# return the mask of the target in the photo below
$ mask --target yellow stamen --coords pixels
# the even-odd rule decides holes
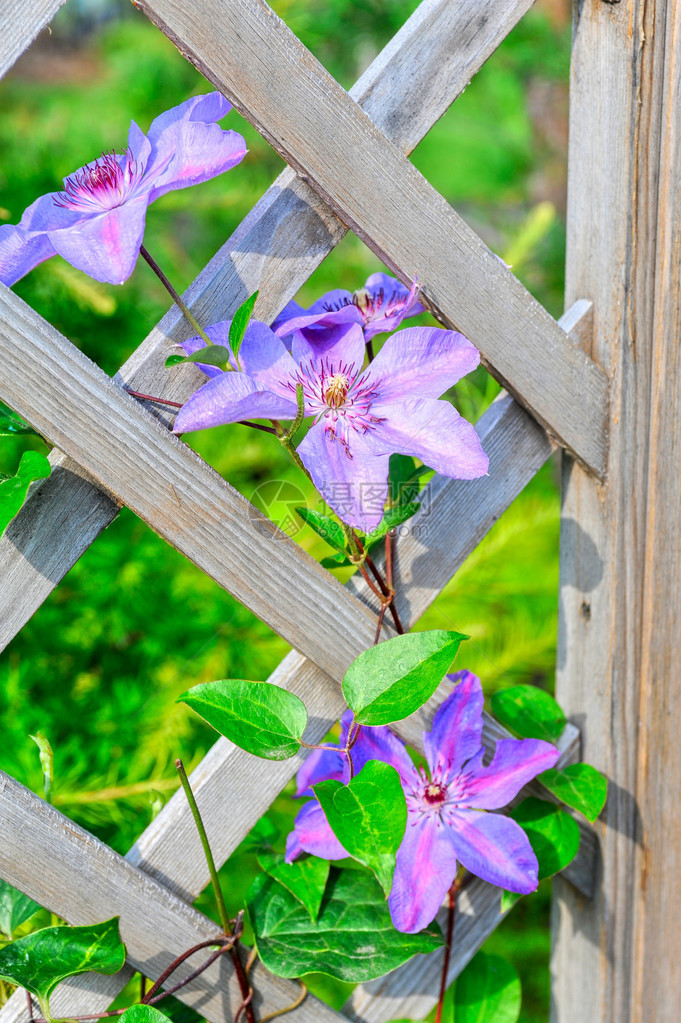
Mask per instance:
[[[341,374],[334,374],[329,379],[327,388],[324,393],[324,399],[329,407],[335,409],[344,404],[348,393],[349,381],[345,375]]]

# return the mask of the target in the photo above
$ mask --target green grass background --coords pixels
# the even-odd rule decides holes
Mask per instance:
[[[176,786],[173,762],[178,755],[192,768],[212,744],[216,735],[176,699],[189,685],[222,677],[265,678],[288,649],[284,642],[125,509],[0,656],[1,767],[34,790],[42,791],[37,749],[28,735],[41,729],[55,748],[55,801],[61,810],[123,853],[152,818],[152,801],[167,798]],[[502,257],[555,316],[563,310],[565,117],[570,38],[563,3],[545,1],[528,14],[413,154],[414,163]],[[145,129],[157,113],[208,87],[165,38],[129,6],[91,31],[83,31],[83,8],[72,0],[0,87],[0,222],[16,222],[33,198],[59,187],[61,178],[108,147],[124,145],[131,116]],[[487,693],[521,681],[552,687],[556,635],[558,498],[555,465],[549,463],[492,530],[427,613],[418,628],[454,627],[471,635],[457,662],[481,675]],[[168,307],[164,292],[142,260],[123,288],[94,282],[57,257],[41,265],[15,286],[17,292],[110,374],[126,359]],[[146,243],[180,291],[185,288],[266,189],[284,164],[234,111],[224,122],[245,134],[250,152],[238,169],[192,190],[169,193],[148,212]],[[273,6],[343,85],[348,87],[416,6],[412,0],[279,0]],[[522,1023],[548,1020],[548,891],[546,883],[539,896],[521,902],[485,946],[512,959],[521,973],[524,992]],[[272,479],[308,487],[271,438],[231,426],[187,438],[246,497]],[[299,298],[305,305],[329,287],[357,288],[381,264],[350,234],[310,279]],[[497,393],[497,384],[480,369],[451,395],[462,412],[475,420]],[[224,868],[230,910],[237,911],[256,866],[247,841]],[[23,447],[46,450],[39,440],[1,440],[0,471],[13,472]],[[267,814],[282,843],[296,809],[285,792]],[[320,980],[315,989],[339,1006],[347,989]],[[325,553],[315,535],[302,527],[295,539],[318,557]],[[275,498],[267,506],[276,519],[286,510]],[[207,894],[198,903],[212,912]]]

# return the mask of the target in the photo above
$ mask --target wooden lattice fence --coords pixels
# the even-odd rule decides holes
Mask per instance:
[[[406,625],[416,622],[475,546],[559,444],[566,449],[558,695],[581,726],[585,755],[612,778],[614,786],[599,832],[583,826],[581,853],[556,886],[555,1019],[619,1023],[675,1020],[681,980],[673,955],[679,848],[677,706],[672,688],[671,653],[678,615],[680,487],[669,453],[679,449],[679,396],[665,391],[678,366],[679,285],[678,118],[681,9],[670,0],[581,0],[576,4],[572,91],[567,312],[557,324],[411,165],[406,157],[529,7],[533,0],[425,0],[347,95],[261,0],[143,0],[138,4],[290,164],[188,290],[185,299],[204,324],[227,318],[258,287],[257,317],[270,322],[350,227],[404,281],[418,273],[425,302],[445,324],[463,330],[507,389],[476,426],[490,459],[489,476],[471,483],[435,477],[429,485],[427,529],[400,537],[396,546],[397,606]],[[112,380],[11,292],[0,286],[0,396],[55,445],[52,476],[36,487],[0,543],[0,638],[5,646],[124,503],[295,647],[269,679],[302,696],[310,711],[309,741],[319,741],[344,708],[338,683],[353,658],[373,640],[377,606],[361,579],[343,587],[170,433],[164,413],[142,407],[121,385],[185,401],[199,381],[198,370],[166,374],[164,358],[187,331],[178,310],[172,309]],[[209,879],[183,796],[175,796],[123,859],[7,776],[0,774],[0,875],[75,925],[119,914],[130,965],[116,977],[91,976],[64,984],[51,1006],[61,1016],[103,1011],[136,967],[154,979],[179,952],[214,933],[214,925],[190,906]],[[221,739],[192,775],[217,860],[224,862],[299,767],[299,759],[264,765]],[[342,1015],[310,997],[290,1017],[303,1021],[419,1019],[435,1004],[441,952],[357,989]],[[450,981],[501,920],[500,891],[476,879],[459,897]],[[60,0],[26,0],[0,10],[0,70],[5,71],[61,5]],[[184,999],[215,1023],[232,1014],[242,998],[224,960],[181,991]],[[256,967],[255,985],[269,1012],[294,1000],[296,987]],[[438,697],[396,730],[416,748]],[[580,733],[569,724],[561,740],[564,764],[580,757]],[[0,1023],[27,1019],[25,1000],[15,995],[0,1014]],[[504,731],[488,718],[484,740],[491,745]],[[676,784],[660,784],[666,770]]]

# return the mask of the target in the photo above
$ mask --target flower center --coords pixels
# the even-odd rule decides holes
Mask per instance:
[[[429,782],[424,789],[424,796],[428,804],[433,805],[438,805],[444,802],[446,797],[447,791],[446,786],[436,782]]]
[[[364,313],[369,309],[373,302],[372,295],[366,287],[355,291],[352,296],[352,302],[358,309]]]
[[[349,385],[349,381],[348,377],[340,373],[336,373],[329,377],[327,386],[324,392],[324,399],[327,405],[333,409],[337,409],[345,403],[347,397]]]
[[[113,150],[105,153],[91,165],[80,169],[66,179],[63,192],[58,193],[54,200],[56,205],[75,210],[94,213],[103,210],[109,210],[121,205],[126,200],[132,189],[143,176],[144,168],[137,163],[128,152],[118,157]]]

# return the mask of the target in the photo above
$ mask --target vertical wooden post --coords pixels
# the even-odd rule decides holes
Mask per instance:
[[[674,0],[576,0],[572,72],[566,302],[585,297],[594,301],[595,325],[592,354],[612,376],[611,437],[608,481],[602,486],[565,457],[557,694],[572,718],[584,731],[584,758],[604,770],[612,781],[600,831],[602,856],[599,895],[590,903],[557,880],[554,892],[553,1020],[557,1023],[677,1023],[681,1016],[681,738],[681,680],[677,656],[681,639],[681,6]]]

